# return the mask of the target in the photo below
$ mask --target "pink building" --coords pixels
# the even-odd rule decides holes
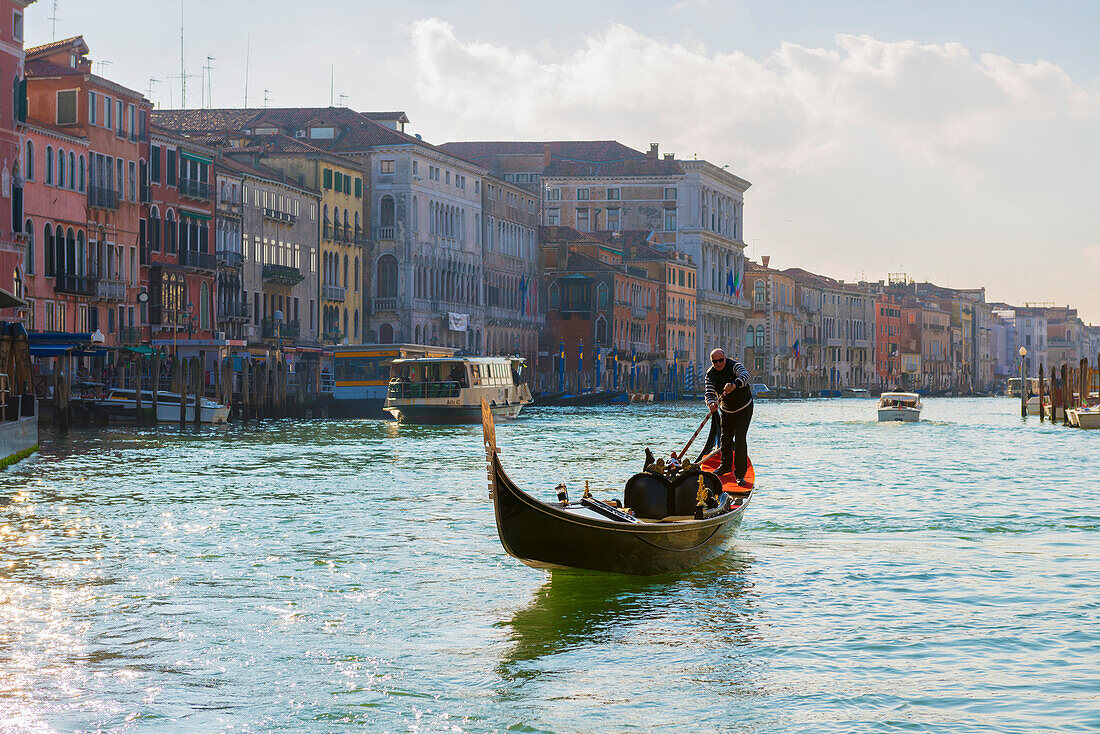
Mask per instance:
[[[0,105],[0,154],[3,166],[0,176],[0,288],[21,297],[23,291],[21,265],[25,245],[22,231],[23,215],[23,168],[21,160],[23,122],[26,118],[26,86],[24,78],[23,19],[25,8],[34,0],[0,0],[0,78],[3,82],[2,88],[12,90]],[[14,309],[1,309],[0,318],[7,320],[19,319],[20,314]]]
[[[24,230],[27,244],[23,264],[25,295],[28,305],[26,324],[28,331],[88,333],[98,328],[89,312],[87,257],[87,178],[88,140],[74,135],[76,131],[31,121],[25,126],[24,161],[25,165]]]

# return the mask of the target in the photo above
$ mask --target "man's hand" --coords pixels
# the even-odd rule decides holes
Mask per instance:
[[[728,395],[733,391],[734,387],[733,383],[727,383],[723,389],[723,395]]]
[[[708,405],[710,413],[714,413],[717,411],[718,407],[717,403],[709,403]]]

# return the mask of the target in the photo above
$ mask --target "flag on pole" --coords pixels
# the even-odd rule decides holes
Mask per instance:
[[[797,361],[800,355],[800,347],[799,340],[795,340],[797,341],[790,347]]]
[[[732,270],[729,270],[727,276],[727,289],[728,293],[731,297],[734,295],[735,287],[734,275]]]

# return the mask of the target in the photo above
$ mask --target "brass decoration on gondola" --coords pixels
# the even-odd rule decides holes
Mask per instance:
[[[703,476],[701,474],[698,479],[697,500],[697,507],[705,508],[707,505],[707,501],[709,493],[705,485]]]
[[[583,498],[591,498],[592,496],[589,487],[589,480],[585,480],[585,484]]]

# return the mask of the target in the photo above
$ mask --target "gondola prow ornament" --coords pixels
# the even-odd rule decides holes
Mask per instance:
[[[495,473],[493,465],[493,458],[498,452],[495,439],[495,424],[491,410],[486,400],[482,398],[481,403],[484,446],[486,454],[486,462],[489,498],[493,499],[495,495]]]

